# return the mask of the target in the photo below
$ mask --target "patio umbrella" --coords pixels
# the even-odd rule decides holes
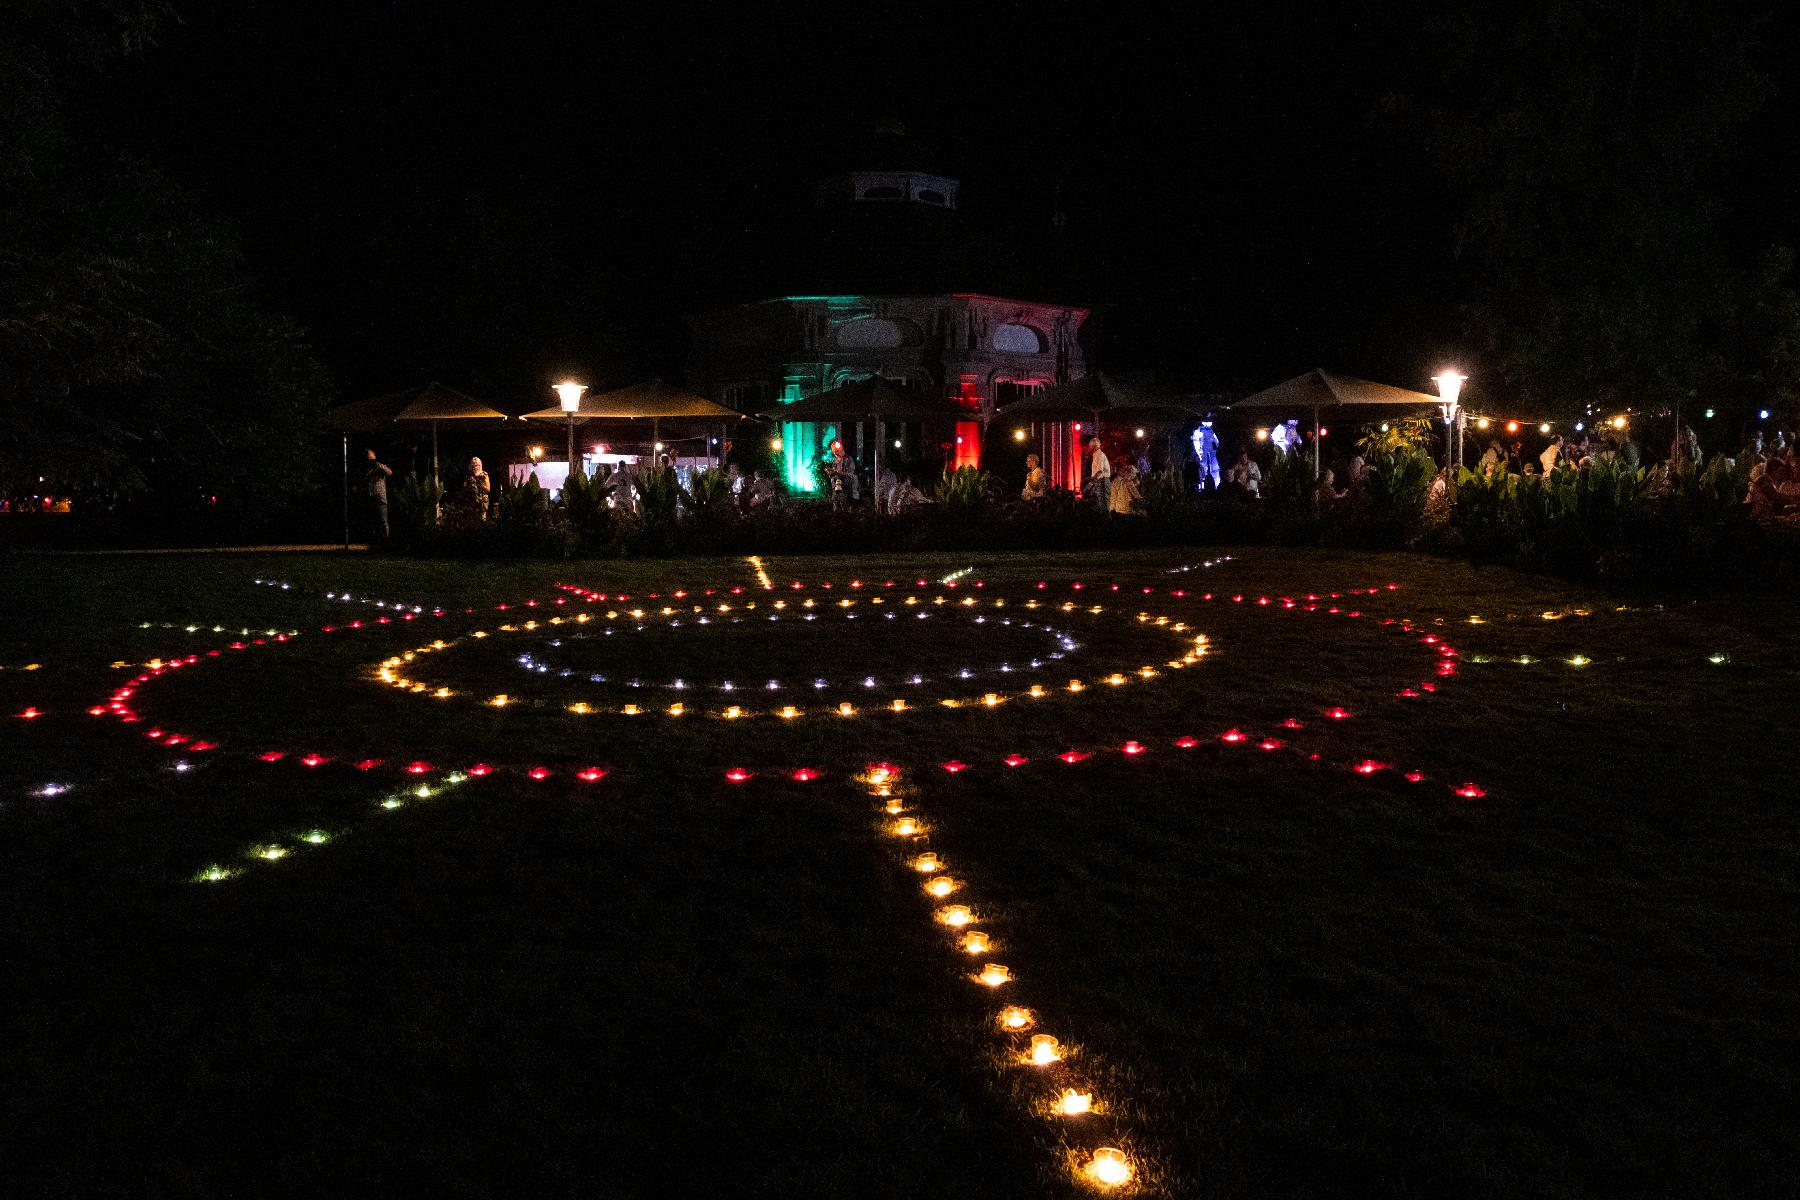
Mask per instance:
[[[439,421],[507,420],[506,414],[492,408],[469,396],[433,381],[423,387],[396,392],[336,407],[327,414],[328,427],[343,433],[343,467],[345,494],[345,542],[348,546],[348,432],[374,432],[395,424],[429,423],[432,437],[432,479],[437,480],[439,470],[438,425]]]
[[[1442,402],[1439,397],[1326,371],[1316,369],[1231,404],[1230,411],[1263,410],[1311,411],[1314,430],[1314,456],[1315,478],[1320,474],[1320,415],[1323,410],[1349,407],[1360,408],[1437,408]]]
[[[1198,415],[1193,408],[1166,392],[1125,384],[1102,373],[1094,373],[1008,405],[997,412],[999,416],[1037,421],[1062,420],[1090,416],[1098,423],[1101,416],[1108,415],[1123,419],[1171,420],[1190,419]]]
[[[819,394],[762,411],[759,415],[767,419],[790,422],[875,420],[876,432],[872,469],[874,479],[879,477],[882,447],[887,422],[922,423],[933,420],[955,420],[965,415],[947,405],[930,403],[880,375],[846,382]]]
[[[660,440],[660,421],[665,420],[696,420],[723,425],[741,419],[743,414],[657,379],[608,392],[583,395],[574,416],[578,420],[651,420],[653,428],[653,440]],[[569,417],[558,405],[524,414],[526,420],[565,420]]]

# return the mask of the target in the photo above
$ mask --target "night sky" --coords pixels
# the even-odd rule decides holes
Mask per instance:
[[[1411,4],[1347,5],[1328,15],[1245,6],[1232,15],[1119,14],[1110,7],[973,6],[940,12],[793,7],[509,6],[374,3],[366,6],[253,3],[188,7],[158,46],[108,74],[85,114],[95,133],[162,164],[243,230],[251,266],[272,300],[306,325],[349,399],[436,378],[504,404],[537,401],[549,375],[574,370],[604,386],[682,372],[685,313],[726,297],[724,263],[781,260],[780,220],[806,210],[811,179],[844,167],[843,139],[895,119],[962,180],[964,215],[1003,236],[1045,237],[1059,185],[1068,220],[1053,265],[1069,282],[1060,294],[1024,297],[1095,305],[1101,364],[1199,390],[1254,389],[1317,364],[1419,388],[1439,362],[1461,355],[1455,309],[1466,297],[1452,243],[1450,202],[1417,152],[1376,118],[1383,95],[1435,87],[1425,8]],[[1749,185],[1758,222],[1789,220],[1792,170],[1785,157]],[[1774,144],[1778,116],[1757,127]]]

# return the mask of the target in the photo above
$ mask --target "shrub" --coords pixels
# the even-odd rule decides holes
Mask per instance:
[[[389,480],[389,526],[392,543],[396,548],[415,551],[430,548],[438,539],[438,516],[443,494],[442,485],[434,479],[416,477],[396,478]]]
[[[611,502],[615,489],[611,468],[604,465],[593,477],[577,471],[566,481],[563,493],[563,511],[570,528],[585,549],[598,549],[607,545],[615,535],[615,517]]]
[[[720,516],[730,509],[735,499],[730,489],[730,478],[724,470],[697,469],[691,473],[688,489],[680,494],[683,506],[696,516]]]
[[[672,525],[676,518],[681,492],[675,473],[667,468],[654,467],[634,476],[633,482],[637,492],[639,514],[648,526]]]
[[[934,497],[945,513],[959,521],[966,522],[976,520],[985,511],[991,498],[991,478],[989,473],[973,467],[961,467],[946,474],[936,487]]]

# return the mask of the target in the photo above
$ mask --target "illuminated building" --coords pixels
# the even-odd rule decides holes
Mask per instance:
[[[689,381],[695,391],[741,412],[755,413],[878,373],[927,399],[943,401],[959,418],[953,427],[889,429],[883,459],[901,443],[893,460],[933,474],[941,464],[979,465],[987,427],[1008,402],[1087,373],[1079,336],[1090,309],[1012,297],[1051,286],[1032,279],[1033,265],[1058,261],[1051,244],[1028,257],[1016,257],[969,221],[959,207],[962,181],[932,170],[933,157],[895,126],[885,126],[843,152],[852,168],[821,179],[812,188],[813,210],[787,235],[775,239],[734,290],[750,301],[694,315]],[[779,434],[784,473],[794,490],[815,491],[812,466],[837,436],[866,470],[871,460],[873,423],[847,424],[784,423]],[[1071,452],[1067,423],[1035,430],[1055,480],[1055,460]]]

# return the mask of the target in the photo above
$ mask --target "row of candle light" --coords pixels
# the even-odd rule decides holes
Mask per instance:
[[[286,859],[299,850],[318,848],[331,843],[336,835],[319,828],[313,828],[299,834],[252,845],[240,856],[244,865],[232,867],[213,862],[191,877],[196,883],[217,883],[242,875],[248,866],[272,864]],[[491,773],[492,768],[478,766],[467,771],[449,771],[435,782],[422,781],[399,792],[387,792],[376,803],[377,811],[394,811],[416,801],[430,799],[479,775]],[[305,755],[298,760],[307,765],[320,766],[329,760],[317,755]],[[262,757],[266,761],[274,761],[285,756],[277,754],[273,760],[266,752]]]
[[[994,1012],[994,1024],[1011,1046],[1014,1060],[1049,1077],[1042,1109],[1078,1127],[1090,1148],[1077,1166],[1081,1179],[1108,1191],[1131,1183],[1139,1169],[1121,1148],[1100,1143],[1115,1140],[1116,1127],[1106,1120],[1107,1106],[1081,1087],[1067,1061],[1072,1051],[1055,1036],[1039,1030],[1038,1015],[1031,1008],[1009,1002]],[[968,881],[948,874],[946,862],[929,846],[929,826],[908,804],[900,766],[886,762],[869,765],[858,778],[879,803],[882,829],[905,846],[906,867],[923,878],[922,891],[930,903],[964,894]],[[1009,1001],[1017,979],[1005,964],[988,960],[997,947],[971,906],[961,902],[935,905],[932,919],[949,933],[958,952],[984,964],[968,975],[972,981],[998,994],[1004,988]]]
[[[657,712],[674,718],[698,713],[726,720],[770,716],[786,720],[827,713],[850,718],[866,710],[847,700],[822,710],[787,704],[762,710],[739,704],[700,709],[681,702],[661,706],[599,704],[582,700],[554,702],[575,715],[611,714],[633,716]],[[389,657],[373,667],[373,678],[398,690],[441,700],[457,698],[465,693],[443,682],[418,678],[408,666],[420,658],[459,646],[461,638],[440,638]],[[967,692],[936,697],[936,707],[994,708],[1016,699],[1044,699],[1055,691],[1076,695],[1092,686],[1081,678],[1072,678],[1055,688],[1038,683],[1014,692]],[[1192,633],[1186,622],[1139,612],[1137,622],[1181,637],[1180,656],[1163,661],[1167,669],[1180,669],[1198,662],[1207,651],[1207,638]],[[553,616],[470,631],[466,636],[475,641],[502,633],[517,634],[573,624],[578,627],[597,619],[597,615],[583,612],[568,616]],[[666,605],[658,612],[610,609],[599,615],[606,620],[667,621],[672,625],[682,616],[707,613],[708,607],[694,604],[680,609]],[[1162,672],[1153,664],[1141,664],[1128,672],[1115,670],[1100,677],[1100,682],[1112,687],[1157,679]],[[867,711],[906,713],[934,706],[932,701],[898,697],[868,706]],[[548,701],[499,692],[480,701],[488,706],[502,708],[520,704],[543,707]],[[1079,606],[1071,601],[1055,606],[1058,612],[1099,616],[1108,611],[1104,605]],[[996,610],[1006,607],[1004,596],[988,599],[987,606]],[[974,610],[981,605],[974,597],[965,597],[959,605]],[[1043,605],[1033,597],[1018,605],[1032,611]],[[879,689],[879,681],[865,676],[864,689]],[[976,671],[965,667],[956,678],[972,678]],[[902,605],[917,606],[919,598],[907,595]],[[726,614],[733,606],[723,603],[711,607]],[[1064,645],[1075,644],[1059,631],[1053,631]],[[781,680],[773,680],[774,687],[762,686],[764,691],[781,690]],[[908,686],[923,682],[923,676],[908,677]],[[687,681],[679,680],[670,686],[685,690]],[[741,606],[745,610],[757,608],[755,600]],[[720,691],[738,690],[732,681]],[[1063,651],[1053,651],[1051,658],[1060,658]],[[947,603],[940,595],[932,603]]]

